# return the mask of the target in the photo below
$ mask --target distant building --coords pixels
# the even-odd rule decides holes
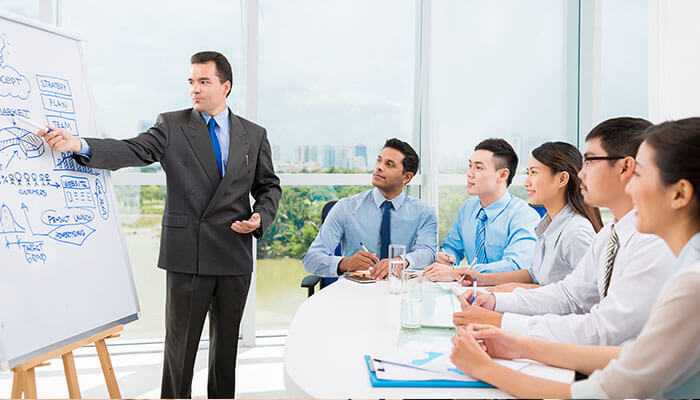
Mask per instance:
[[[335,167],[336,161],[336,157],[335,146],[331,145],[322,145],[322,150],[321,167],[324,169],[329,169]]]
[[[362,170],[366,170],[368,165],[368,151],[366,145],[354,145],[354,152],[353,167]]]

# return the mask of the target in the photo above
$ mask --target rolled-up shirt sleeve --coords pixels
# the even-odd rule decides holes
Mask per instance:
[[[324,277],[337,277],[339,263],[343,257],[335,255],[335,250],[340,242],[343,235],[343,228],[344,224],[342,220],[345,216],[345,204],[341,201],[332,208],[303,259],[304,268],[307,272]]]

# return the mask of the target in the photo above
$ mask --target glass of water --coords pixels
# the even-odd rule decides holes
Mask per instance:
[[[417,274],[414,272],[402,270],[402,279],[404,287],[404,292],[401,298],[401,328],[415,329],[421,327],[421,323],[422,301],[423,297],[422,288],[422,274]]]
[[[404,268],[404,261],[400,259],[390,259],[389,264],[388,278],[389,294],[400,294],[402,290],[402,285],[401,274]]]
[[[388,248],[389,265],[388,274],[389,294],[397,294],[401,293],[401,273],[405,267],[405,262],[406,246],[394,244],[390,244]]]

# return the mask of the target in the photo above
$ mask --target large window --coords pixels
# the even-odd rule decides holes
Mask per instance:
[[[259,120],[268,129],[278,172],[368,172],[373,166],[374,159],[385,139],[393,136],[412,142],[415,35],[415,17],[414,2],[399,0],[382,1],[356,0],[260,0]]]
[[[581,63],[583,72],[582,87],[582,135],[598,123],[608,118],[626,115],[646,118],[648,116],[649,98],[649,0],[617,0],[596,2],[597,7],[584,3],[582,20],[585,31]]]
[[[431,2],[430,33],[428,62],[429,76],[429,133],[437,144],[438,171],[441,175],[439,195],[440,236],[441,240],[466,196],[465,172],[469,155],[481,140],[492,137],[504,138],[512,144],[520,159],[519,171],[526,165],[531,149],[546,141],[559,140],[577,143],[578,4],[574,1],[549,0],[527,1],[454,0],[450,1]],[[510,190],[517,195],[524,196],[521,177]]]
[[[444,237],[465,197],[466,162],[477,142],[489,137],[505,137],[519,153],[521,172],[533,148],[545,141],[561,140],[576,144],[592,125],[613,115],[647,115],[648,1],[508,0],[384,0],[315,0],[199,1],[194,9],[191,3],[127,0],[119,2],[60,0],[59,24],[85,38],[87,68],[96,103],[100,133],[117,138],[129,137],[150,125],[159,112],[190,106],[186,81],[191,53],[205,48],[221,50],[234,64],[234,89],[229,102],[236,113],[246,116],[245,104],[251,105],[252,118],[267,128],[276,168],[285,186],[277,220],[258,244],[256,322],[258,328],[284,328],[307,293],[298,285],[305,274],[300,260],[317,231],[323,203],[367,189],[376,155],[385,139],[396,136],[411,143],[420,154],[424,165],[409,190],[438,209],[440,240]],[[128,329],[126,335],[162,337],[164,273],[155,268],[164,195],[164,180],[157,166],[115,174],[123,222],[143,311],[142,320]],[[3,8],[34,17],[42,13],[38,2],[6,1]],[[509,191],[524,198],[523,175],[519,173]],[[256,56],[248,60],[247,45]]]
[[[401,0],[382,1],[304,0],[291,2],[282,0],[260,0],[258,120],[267,130],[272,144],[276,170],[281,173],[285,188],[277,219],[258,246],[256,327],[274,328],[287,326],[298,306],[306,298],[306,292],[298,285],[305,274],[301,259],[319,229],[321,208],[325,202],[369,189],[370,171],[385,140],[394,136],[410,142],[419,151],[418,141],[414,139],[415,24],[416,14],[414,3]],[[305,173],[303,179],[297,179],[297,173]],[[324,174],[335,173],[331,181]],[[341,186],[327,186],[329,181]]]

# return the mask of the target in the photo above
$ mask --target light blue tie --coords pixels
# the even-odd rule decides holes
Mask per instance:
[[[489,262],[486,254],[485,243],[486,227],[486,223],[488,218],[483,208],[482,207],[477,215],[477,223],[475,239],[475,250],[477,262],[479,264],[485,264]]]
[[[217,169],[219,174],[219,177],[223,177],[223,163],[220,145],[216,133],[216,128],[217,124],[214,118],[212,116],[208,122],[208,130],[213,150],[215,156]]]

